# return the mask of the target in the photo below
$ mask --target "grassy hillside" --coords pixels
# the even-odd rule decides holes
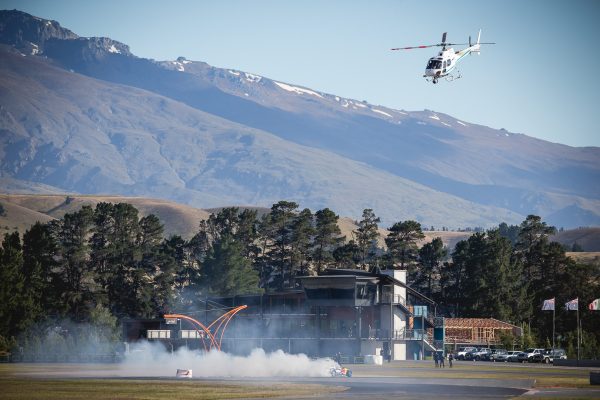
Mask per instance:
[[[60,218],[67,213],[78,211],[83,205],[89,205],[93,207],[100,202],[121,203],[131,204],[139,210],[142,216],[153,214],[157,215],[165,226],[165,236],[176,234],[188,239],[197,231],[199,222],[209,216],[208,211],[164,200],[131,197],[109,196],[57,195],[14,195],[0,194],[0,201],[7,211],[5,216],[0,218],[0,227],[8,227],[10,232],[16,230],[22,233],[34,223],[39,220],[45,222],[55,218]]]
[[[571,247],[575,242],[582,247],[585,252],[600,252],[600,227],[584,227],[586,228],[581,228],[566,230],[562,231],[551,237],[552,240]]]
[[[45,223],[55,218],[43,213],[39,212],[20,205],[12,203],[6,200],[4,196],[0,195],[0,203],[5,211],[0,217],[0,235],[4,236],[4,233],[9,233],[14,231],[18,231],[22,234],[30,227],[37,222]]]
[[[600,265],[600,252],[567,252],[566,255],[570,257],[579,263],[586,264],[591,264]]]
[[[451,251],[459,241],[468,239],[472,234],[472,232],[437,231],[424,231],[425,239],[419,242],[419,246],[420,246],[431,241],[436,237],[440,237],[445,246]],[[354,235],[351,233],[357,229],[355,221],[350,218],[340,218],[338,224],[343,235],[346,236],[346,240],[352,240]],[[380,226],[379,231],[379,237],[378,242],[380,247],[385,247],[385,238],[389,232],[388,230]]]

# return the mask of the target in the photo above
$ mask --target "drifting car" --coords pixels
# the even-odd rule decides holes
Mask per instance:
[[[352,373],[350,369],[344,367],[338,366],[334,367],[331,367],[329,371],[330,375],[333,377],[351,377]]]

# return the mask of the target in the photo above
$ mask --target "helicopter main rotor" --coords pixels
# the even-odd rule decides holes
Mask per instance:
[[[447,32],[443,32],[442,39],[441,43],[435,44],[415,46],[403,47],[397,48],[393,48],[390,50],[407,50],[424,48],[437,47],[442,47],[445,51],[447,46],[466,45],[470,46],[471,48],[472,44],[469,36],[469,43],[446,43]],[[495,44],[497,43],[492,43],[487,42],[483,43],[478,43],[481,44]]]

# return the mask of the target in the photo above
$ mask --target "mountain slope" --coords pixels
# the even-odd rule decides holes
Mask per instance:
[[[54,67],[47,60],[5,52],[0,59],[0,101],[0,124],[3,134],[0,140],[1,170],[18,179],[44,183],[70,191],[89,194],[110,193],[167,198],[204,208],[233,204],[247,204],[268,206],[281,199],[293,200],[314,210],[329,207],[342,215],[359,216],[364,208],[373,206],[387,223],[402,219],[415,218],[428,224],[455,226],[491,225],[501,220],[517,223],[523,216],[501,209],[482,206],[442,193],[355,161],[324,151],[293,144],[268,133],[236,124],[150,92],[95,80]],[[37,96],[23,96],[26,92]]]
[[[394,220],[408,216],[429,224],[457,226],[472,225],[476,218],[468,217],[457,199],[466,200],[472,212],[484,212],[480,225],[533,213],[549,218],[548,222],[564,227],[597,224],[600,212],[600,149],[570,147],[472,124],[433,111],[407,112],[348,99],[234,70],[214,68],[205,63],[185,60],[157,62],[133,56],[126,45],[107,38],[82,38],[52,22],[11,11],[0,11],[0,35],[0,40],[31,59],[43,54],[45,67],[52,65],[104,81],[141,89],[145,97],[154,92],[163,102],[167,98],[204,112],[197,120],[227,122],[231,132],[253,131],[270,134],[269,139],[252,146],[243,146],[246,154],[240,154],[239,144],[219,153],[220,167],[243,164],[245,178],[240,175],[233,180],[222,171],[229,181],[205,185],[200,195],[195,185],[215,178],[213,169],[201,170],[187,160],[176,161],[174,171],[168,172],[174,150],[167,154],[166,159],[138,160],[131,154],[120,160],[114,148],[93,146],[94,152],[108,151],[105,159],[116,164],[91,171],[87,166],[79,170],[74,164],[64,186],[61,173],[49,174],[54,153],[27,165],[37,173],[20,169],[19,177],[67,188],[81,187],[88,194],[95,189],[85,185],[89,174],[95,175],[94,182],[101,181],[103,176],[116,177],[120,185],[107,184],[106,189],[161,196],[159,187],[167,188],[180,180],[170,198],[199,202],[204,206],[223,205],[223,200],[238,204],[233,197],[263,206],[277,194],[316,207],[328,206],[341,213],[348,209],[348,215],[359,215],[361,207],[371,207],[382,213],[384,208],[396,207],[383,218]],[[317,157],[327,158],[328,162],[315,164],[339,169],[334,181],[347,189],[340,192],[328,181],[319,181],[322,173],[312,165],[303,165],[304,170],[288,171],[283,160],[305,157],[296,150],[301,148]],[[105,106],[90,105],[82,118],[68,123],[73,126],[80,122],[89,130],[103,121],[121,117],[119,99],[99,98]],[[138,133],[111,134],[109,141],[120,141],[122,147],[131,149],[135,135],[142,145],[136,150],[151,153],[166,144],[164,131],[160,140],[146,141],[143,133],[147,131],[143,121],[136,127]],[[34,123],[44,105],[36,104],[29,120],[16,122],[5,117],[3,122],[13,134],[24,138],[37,128]],[[262,176],[254,184],[252,174],[262,174],[262,167],[283,169],[301,178],[279,177],[267,183]],[[283,156],[274,163],[257,162],[255,150],[271,147]],[[142,109],[137,104],[132,113],[152,111],[156,114],[138,114],[138,118],[155,120],[171,109]],[[16,164],[23,163],[27,153],[20,152],[5,172],[12,176]],[[351,200],[355,205],[347,205],[348,193],[361,198]],[[103,111],[111,101],[117,104],[109,107],[113,114],[108,115]],[[146,171],[155,171],[155,182],[149,179]],[[450,202],[445,202],[440,193],[450,194]],[[434,194],[424,198],[424,186]],[[377,171],[379,179],[371,179],[372,172]],[[195,127],[184,128],[192,136]],[[399,205],[397,198],[411,199]],[[83,154],[74,163],[86,161]],[[48,85],[50,91],[63,87]],[[45,132],[42,136],[52,136],[54,132]],[[363,166],[371,171],[364,175]],[[498,208],[512,210],[508,214]]]

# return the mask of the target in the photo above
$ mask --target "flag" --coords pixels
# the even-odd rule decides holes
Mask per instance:
[[[596,299],[590,303],[588,307],[590,311],[591,310],[600,310],[600,299]]]
[[[551,298],[553,299],[544,300],[542,310],[555,310],[555,298]]]
[[[578,298],[577,298],[565,303],[565,306],[566,310],[578,310]]]

